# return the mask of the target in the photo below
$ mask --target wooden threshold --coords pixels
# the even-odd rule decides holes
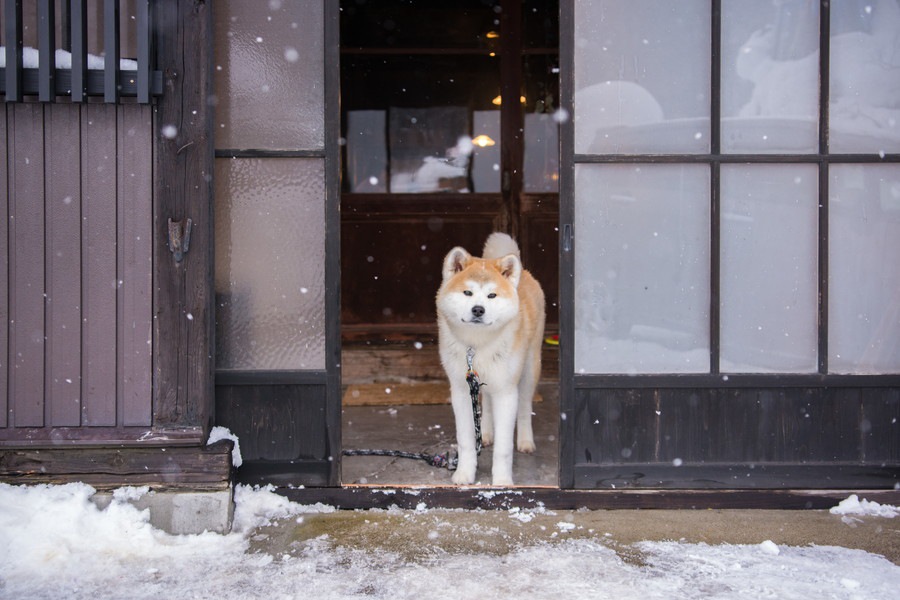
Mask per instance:
[[[732,509],[827,510],[854,493],[873,501],[893,505],[900,505],[900,490],[713,490],[563,490],[551,487],[505,488],[482,487],[346,486],[339,488],[277,488],[277,493],[299,504],[323,504],[346,510],[399,508],[404,509],[415,509],[420,507],[477,510],[508,510],[513,508],[528,509],[571,510],[584,509],[595,510],[674,509],[693,510]]]

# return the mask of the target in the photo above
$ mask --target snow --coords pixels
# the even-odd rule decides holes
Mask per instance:
[[[846,499],[839,503],[839,505],[830,509],[831,514],[846,516],[871,516],[887,518],[893,518],[900,515],[900,508],[882,504],[864,499],[860,500],[855,493]]]
[[[148,514],[126,503],[147,490],[127,487],[116,493],[110,506],[101,511],[89,499],[95,490],[86,484],[23,487],[0,484],[0,598],[37,599],[117,597],[140,598],[349,598],[362,597],[400,599],[499,597],[536,598],[696,598],[894,598],[900,582],[900,569],[883,558],[863,551],[823,546],[799,547],[779,546],[770,541],[757,545],[712,545],[677,542],[642,542],[620,555],[613,540],[598,533],[595,540],[557,537],[555,542],[523,546],[503,555],[423,549],[413,558],[389,551],[370,552],[334,545],[327,532],[310,539],[296,541],[274,555],[255,550],[253,541],[267,539],[266,525],[299,522],[313,514],[335,511],[330,506],[300,506],[266,488],[237,487],[234,531],[230,534],[169,535],[148,525]],[[850,497],[840,510],[862,510],[866,515],[881,514],[886,508]],[[509,514],[528,527],[527,511],[517,509]],[[428,541],[453,533],[438,525],[439,533],[427,536]],[[422,508],[430,516],[440,521],[441,510]],[[570,523],[559,521],[559,530],[568,532]]]
[[[232,461],[233,467],[237,468],[242,465],[242,457],[240,449],[239,438],[228,429],[221,426],[216,426],[211,429],[207,445],[210,445],[224,439],[231,439],[234,443],[234,447],[232,451]]]

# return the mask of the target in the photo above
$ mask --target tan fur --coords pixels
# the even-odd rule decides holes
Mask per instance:
[[[486,258],[473,257],[460,247],[452,249],[444,260],[442,284],[436,298],[439,330],[439,346],[443,365],[450,381],[452,402],[456,418],[459,464],[452,481],[461,484],[474,483],[476,467],[472,408],[465,380],[467,348],[475,350],[475,368],[483,383],[483,442],[487,445],[494,444],[493,484],[508,485],[512,483],[512,461],[513,431],[517,429],[516,447],[523,452],[533,452],[535,448],[531,423],[531,410],[534,392],[540,376],[540,358],[544,324],[544,296],[540,286],[530,273],[522,268],[516,243],[504,234],[492,234],[486,245],[486,254],[493,251],[510,252],[506,255]]]

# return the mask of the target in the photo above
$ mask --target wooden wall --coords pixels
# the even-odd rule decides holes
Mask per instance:
[[[23,103],[0,106],[0,153],[0,203],[8,225],[0,230],[0,320],[9,326],[0,328],[0,439],[42,436],[34,428],[147,426],[151,424],[152,288],[152,107],[134,104]]]
[[[897,434],[900,418],[900,389],[893,387],[792,386],[774,387],[722,388],[663,388],[581,389],[577,391],[574,437],[575,488],[590,489],[641,487],[750,488],[815,487],[838,488],[850,486],[892,487],[900,481],[900,445]]]

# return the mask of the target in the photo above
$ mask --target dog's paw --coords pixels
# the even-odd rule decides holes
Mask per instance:
[[[535,442],[531,439],[521,439],[517,441],[517,450],[522,453],[531,454],[535,452],[536,448]]]
[[[508,487],[513,485],[513,480],[511,475],[505,474],[503,475],[494,475],[492,479],[492,486],[497,487]]]
[[[475,469],[458,468],[452,475],[452,482],[457,485],[472,485],[475,481]]]

